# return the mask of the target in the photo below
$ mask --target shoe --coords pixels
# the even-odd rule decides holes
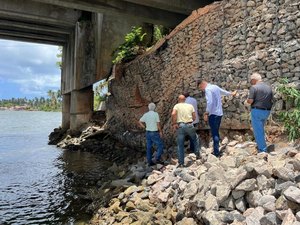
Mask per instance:
[[[154,166],[156,164],[152,162],[147,164],[149,165],[147,166]]]
[[[156,160],[156,162],[154,163],[164,165],[164,162],[160,160]]]
[[[200,159],[200,155],[198,154],[196,154],[196,160]]]
[[[266,152],[273,152],[275,150],[275,146],[276,145],[272,144],[268,146],[267,145]]]
[[[180,164],[179,163],[178,168],[184,168],[187,167],[183,164]]]

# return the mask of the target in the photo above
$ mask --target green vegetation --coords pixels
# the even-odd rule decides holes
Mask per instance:
[[[139,52],[144,50],[143,46],[141,46],[141,45],[146,34],[147,33],[143,33],[142,28],[143,27],[132,27],[132,29],[130,33],[126,34],[125,38],[125,42],[118,47],[113,53],[115,56],[112,62],[115,64],[123,62],[123,61],[133,59]]]
[[[20,98],[14,98],[6,100],[4,99],[0,100],[0,107],[4,107],[11,108],[15,107],[16,108],[21,108],[25,110],[46,111],[61,111],[62,102],[62,98],[60,90],[56,91],[49,90],[48,93],[48,98],[41,97],[39,98],[35,97],[34,99]]]
[[[152,46],[169,32],[169,29],[166,28],[160,25],[150,25],[150,32],[146,33],[142,27],[132,27],[131,31],[127,34],[125,36],[125,42],[118,47],[113,53],[113,64],[127,62],[133,59],[138,55],[139,55],[143,54],[146,50],[147,47],[151,47]],[[148,36],[148,42],[146,39],[145,41],[145,36]]]
[[[105,101],[106,97],[106,93],[108,88],[108,81],[101,81],[100,80],[99,85],[97,85],[94,89],[94,110],[98,110],[99,107],[101,102],[104,101]]]
[[[59,51],[56,56],[56,57],[60,60],[56,62],[56,66],[61,69],[62,69],[62,54],[63,48],[64,47],[60,46],[59,45],[58,50]]]
[[[152,45],[153,45],[168,34],[170,31],[171,30],[161,25],[154,25],[153,28],[154,28],[153,35],[153,40]]]
[[[279,85],[277,89],[282,95],[285,101],[286,105],[291,105],[290,109],[287,110],[279,113],[279,119],[283,122],[285,130],[287,131],[289,139],[291,140],[295,140],[299,138],[300,138],[300,91],[293,87],[288,85],[289,82],[287,78],[284,78],[281,83],[281,85]]]

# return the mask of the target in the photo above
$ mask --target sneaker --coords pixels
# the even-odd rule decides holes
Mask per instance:
[[[268,146],[267,145],[266,152],[273,152],[275,150],[275,146],[276,145],[272,144]]]
[[[156,160],[156,164],[159,164],[164,165],[164,162],[160,160]]]
[[[152,162],[147,164],[149,165],[147,166],[154,166],[156,164]]]
[[[187,167],[183,164],[180,164],[179,163],[178,168],[184,168]]]

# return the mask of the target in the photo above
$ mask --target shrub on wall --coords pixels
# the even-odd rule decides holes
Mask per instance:
[[[281,82],[277,89],[282,95],[286,103],[290,105],[291,107],[290,109],[286,109],[286,111],[283,111],[279,113],[279,117],[280,119],[283,123],[286,131],[287,131],[289,139],[291,140],[295,140],[299,138],[300,138],[300,91],[298,90],[294,87],[290,85],[288,85],[289,81],[285,77]]]
[[[145,49],[142,45],[143,40],[146,34],[147,33],[143,33],[142,27],[132,27],[131,32],[125,35],[125,42],[118,47],[113,53],[114,57],[112,62],[115,64],[128,61],[128,60],[132,60],[134,58],[138,55],[143,53]]]

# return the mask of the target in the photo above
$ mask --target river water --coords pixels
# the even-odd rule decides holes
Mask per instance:
[[[86,192],[85,188],[98,179],[98,176],[101,172],[101,159],[91,153],[66,151],[47,144],[49,134],[54,128],[59,126],[61,122],[61,113],[53,112],[4,111],[0,111],[0,224],[78,224],[89,219],[91,215],[85,213],[85,208],[90,202],[79,197]]]

